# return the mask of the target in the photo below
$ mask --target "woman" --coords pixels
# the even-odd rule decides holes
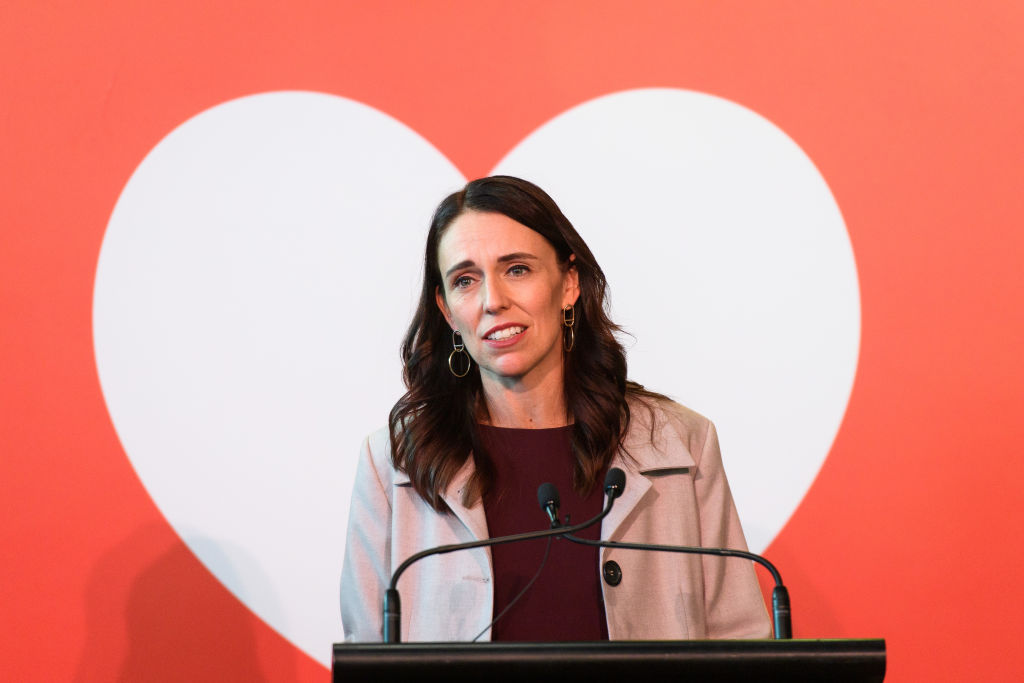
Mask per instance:
[[[381,640],[383,594],[393,570],[406,558],[424,548],[546,528],[546,518],[535,502],[538,484],[552,481],[562,493],[562,509],[578,523],[602,508],[601,482],[609,466],[627,472],[625,492],[590,538],[675,545],[746,547],[722,465],[714,427],[707,419],[626,379],[626,357],[606,312],[605,277],[586,244],[547,194],[529,182],[504,175],[473,181],[438,205],[427,238],[420,303],[401,348],[407,392],[391,410],[389,427],[370,436],[363,446],[352,498],[341,597],[346,641]],[[403,604],[402,641],[507,640],[687,639],[770,637],[770,625],[751,563],[740,559],[596,548],[555,540],[496,546],[431,557],[413,565],[398,582]]]

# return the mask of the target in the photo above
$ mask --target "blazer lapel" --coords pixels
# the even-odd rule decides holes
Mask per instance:
[[[489,538],[482,500],[478,498],[476,502],[470,507],[464,506],[462,502],[462,494],[475,470],[471,455],[460,469],[442,494],[442,498],[456,516],[474,536],[478,540]],[[407,473],[396,469],[393,485],[398,486],[411,486],[411,481]]]
[[[680,439],[665,438],[664,425],[651,436],[648,424],[633,422],[623,444],[626,454],[620,449],[610,465],[623,469],[626,476],[626,487],[607,517],[603,520],[601,538],[607,540],[617,540],[616,533],[622,523],[650,491],[652,485],[646,474],[663,470],[695,468],[695,461]]]
[[[612,466],[621,468],[626,475],[626,485],[620,497],[616,500],[610,513],[602,522],[601,529],[601,538],[605,540],[616,540],[615,535],[616,530],[646,494],[651,487],[651,483],[642,474],[637,464],[628,458],[624,458],[620,451],[612,461]]]
[[[472,455],[470,455],[444,492],[442,497],[456,516],[469,530],[478,541],[489,538],[482,499],[479,496],[469,508],[463,504],[463,493],[471,477],[475,471]]]

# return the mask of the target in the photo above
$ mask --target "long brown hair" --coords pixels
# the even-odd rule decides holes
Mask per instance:
[[[451,351],[451,330],[436,304],[435,293],[442,284],[437,248],[446,229],[458,216],[467,211],[500,213],[539,233],[554,247],[558,261],[565,266],[575,254],[572,264],[578,271],[580,294],[575,306],[575,346],[563,355],[565,404],[574,421],[572,448],[575,461],[573,486],[582,493],[590,491],[619,448],[631,418],[626,394],[650,397],[661,397],[627,380],[625,352],[614,335],[621,330],[607,315],[606,278],[591,251],[552,199],[535,184],[508,175],[476,179],[443,200],[433,215],[426,242],[423,284],[419,303],[400,349],[407,392],[392,408],[389,420],[393,466],[407,473],[415,490],[433,507],[441,512],[447,508],[441,495],[472,453],[476,474],[464,494],[465,504],[489,489],[493,480],[493,469],[477,440],[475,424],[478,412],[485,409],[479,372],[475,365],[468,375],[457,379],[448,368],[448,357]]]

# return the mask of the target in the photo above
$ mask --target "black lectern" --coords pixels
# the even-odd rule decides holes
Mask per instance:
[[[390,680],[442,680],[449,683],[489,681],[584,681],[589,682],[630,680],[635,677],[647,680],[714,681],[792,681],[871,682],[884,680],[886,656],[884,639],[864,640],[719,640],[697,641],[625,641],[557,643],[460,643],[334,644],[331,679],[336,683]]]

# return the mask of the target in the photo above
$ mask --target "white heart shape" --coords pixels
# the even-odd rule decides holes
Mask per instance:
[[[465,181],[443,155],[411,130],[383,113],[341,97],[291,91],[253,96],[219,105],[182,124],[157,145],[128,181],[110,220],[99,259],[94,296],[94,333],[98,372],[113,423],[140,478],[172,526],[206,566],[261,618],[313,657],[329,664],[330,643],[341,638],[337,589],[354,455],[361,437],[382,422],[401,390],[397,348],[417,295],[425,230],[434,205]],[[763,118],[725,100],[679,90],[647,90],[609,95],[566,112],[525,140],[496,168],[535,180],[550,191],[589,242],[615,289],[615,316],[639,338],[630,352],[631,375],[711,415],[720,427],[732,484],[752,548],[762,550],[793,512],[827,453],[842,418],[856,365],[859,319],[856,273],[847,233],[827,186],[799,147]],[[786,425],[786,442],[772,438]]]

